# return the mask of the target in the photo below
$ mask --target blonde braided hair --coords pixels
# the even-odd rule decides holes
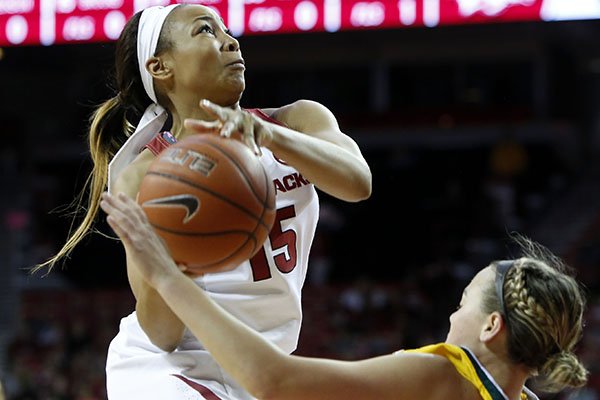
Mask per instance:
[[[587,381],[588,372],[573,353],[576,345],[582,334],[585,301],[581,289],[573,277],[566,273],[567,268],[564,263],[545,248],[522,236],[512,236],[522,249],[525,257],[515,260],[506,273],[503,284],[504,308],[503,312],[508,332],[507,339],[508,354],[513,362],[524,365],[540,376],[540,386],[550,392],[557,392],[567,387],[582,387]],[[501,310],[500,300],[493,285],[486,292],[483,307],[485,312],[489,313]]]

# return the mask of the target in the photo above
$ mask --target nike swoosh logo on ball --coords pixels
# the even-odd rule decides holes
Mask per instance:
[[[183,207],[186,211],[186,215],[183,220],[184,224],[188,222],[192,219],[199,209],[200,203],[199,199],[195,196],[188,194],[180,194],[182,195],[177,195],[158,198],[146,201],[142,205],[142,207]]]

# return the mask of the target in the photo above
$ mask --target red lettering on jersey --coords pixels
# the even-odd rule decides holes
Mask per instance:
[[[286,192],[310,184],[310,182],[304,178],[301,174],[297,173],[293,173],[285,176],[280,179],[274,179],[273,182],[277,192]]]
[[[294,179],[295,179],[297,183],[297,187],[310,184],[310,182],[304,178],[301,174],[297,173],[294,174]]]
[[[277,193],[278,192],[285,192],[287,191],[284,187],[280,180],[278,179],[274,179],[273,182]]]
[[[294,174],[290,175],[288,175],[283,178],[283,182],[285,187],[287,190],[291,190],[296,188],[299,187],[296,180],[294,178]]]

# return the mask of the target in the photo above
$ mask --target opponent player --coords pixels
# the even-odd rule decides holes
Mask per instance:
[[[587,371],[572,353],[581,336],[584,298],[575,280],[564,272],[562,262],[542,247],[524,238],[520,238],[525,256],[515,260],[493,262],[478,273],[464,290],[458,309],[450,317],[450,329],[445,342],[415,349],[355,362],[305,358],[286,354],[222,309],[199,287],[191,283],[168,256],[166,248],[148,228],[148,223],[142,208],[122,194],[116,197],[105,193],[101,205],[108,215],[108,222],[122,240],[147,283],[156,289],[171,308],[214,356],[221,366],[256,397],[262,399],[343,399],[504,400],[537,399],[536,395],[525,387],[526,380],[537,375],[544,378],[547,391],[559,391],[566,387],[580,387],[587,381]]]
[[[241,132],[246,143],[260,155],[260,159],[277,185],[276,201],[277,215],[271,235],[258,255],[231,271],[201,276],[190,282],[202,288],[218,303],[284,352],[289,353],[296,348],[302,316],[300,298],[319,210],[315,187],[339,199],[354,202],[369,198],[371,191],[371,172],[356,143],[341,131],[333,114],[321,104],[304,100],[276,109],[246,111],[240,108],[239,102],[245,87],[245,67],[238,41],[231,37],[220,19],[210,8],[194,5],[151,7],[135,15],[127,24],[117,44],[116,61],[117,95],[105,103],[96,111],[91,124],[89,140],[94,167],[87,215],[81,226],[74,232],[58,255],[49,261],[50,266],[69,253],[89,229],[97,213],[101,194],[108,184],[110,192],[123,192],[132,198],[136,196],[142,177],[158,151],[186,135],[209,131],[228,136],[233,131]],[[107,359],[107,390],[110,399],[247,399],[252,397],[227,375],[162,298],[140,275],[139,259],[126,248],[128,278],[136,300],[136,311],[122,320],[119,333],[111,343]],[[143,111],[143,117],[131,136],[131,121],[137,121]],[[160,263],[172,262],[168,254],[162,252]],[[168,118],[171,132],[160,132]]]

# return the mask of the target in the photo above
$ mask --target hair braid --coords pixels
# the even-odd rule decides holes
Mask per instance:
[[[508,309],[512,311],[511,316],[515,315],[520,315],[524,318],[532,320],[540,331],[553,331],[555,325],[551,317],[549,316],[541,305],[537,303],[534,297],[530,295],[527,285],[526,275],[527,261],[522,259],[508,274],[505,284],[506,302]]]
[[[581,337],[583,327],[583,312],[585,308],[585,297],[577,282],[571,275],[571,270],[557,257],[542,246],[522,236],[512,236],[522,249],[523,257],[514,261],[514,265],[505,273],[503,289],[504,310],[507,324],[507,350],[512,362],[526,366],[540,376],[539,387],[552,392],[557,392],[567,387],[579,387],[586,384],[588,373],[574,353],[575,347]],[[502,307],[494,283],[486,291],[483,304],[484,311],[488,313],[500,311]]]

